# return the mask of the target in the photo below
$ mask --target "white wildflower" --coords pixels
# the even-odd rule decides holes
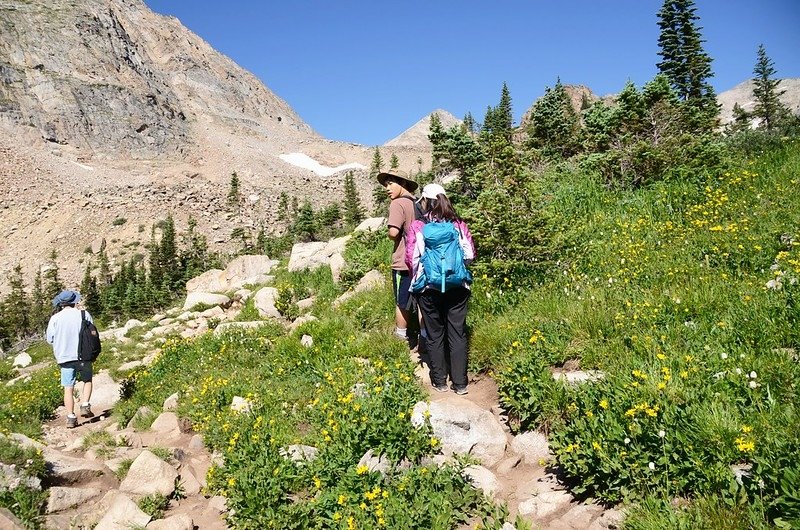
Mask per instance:
[[[663,430],[659,430],[658,433],[659,438],[662,438],[662,440],[665,436],[665,431]]]
[[[631,442],[630,438],[626,437],[624,440],[624,442],[626,445],[630,443]]]
[[[654,462],[650,462],[648,465],[649,469],[651,470],[655,470],[655,464]]]
[[[751,371],[749,374],[749,377],[752,379],[756,379],[757,377],[757,373],[755,371]]]

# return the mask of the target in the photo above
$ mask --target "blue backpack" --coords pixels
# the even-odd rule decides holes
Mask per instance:
[[[422,291],[427,285],[444,293],[448,287],[461,287],[464,282],[472,283],[472,276],[464,262],[464,254],[459,242],[459,233],[452,222],[439,221],[426,223],[421,233],[425,243],[425,251],[419,260],[423,268],[411,290],[417,292]]]

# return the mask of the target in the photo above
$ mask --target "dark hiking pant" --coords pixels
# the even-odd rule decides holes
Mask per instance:
[[[471,294],[470,290],[463,287],[449,288],[445,293],[430,289],[423,291],[419,296],[418,301],[428,335],[427,346],[430,357],[430,371],[431,381],[434,386],[442,386],[447,384],[448,374],[455,387],[462,388],[467,386],[467,338],[465,325],[468,301]]]

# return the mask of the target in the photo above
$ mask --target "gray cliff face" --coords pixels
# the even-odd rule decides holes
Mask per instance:
[[[242,69],[185,28],[176,19],[154,14],[140,0],[47,0],[12,1],[0,1],[0,122],[33,127],[48,141],[81,148],[88,156],[146,158],[179,158],[191,148],[193,135],[200,134],[211,125],[237,130],[243,128],[258,135],[316,136],[285,102],[276,96],[251,74]]]

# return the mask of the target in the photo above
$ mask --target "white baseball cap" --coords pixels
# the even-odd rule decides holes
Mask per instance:
[[[421,197],[431,199],[436,199],[438,195],[446,195],[445,189],[439,184],[432,183],[424,186],[422,192]]]

